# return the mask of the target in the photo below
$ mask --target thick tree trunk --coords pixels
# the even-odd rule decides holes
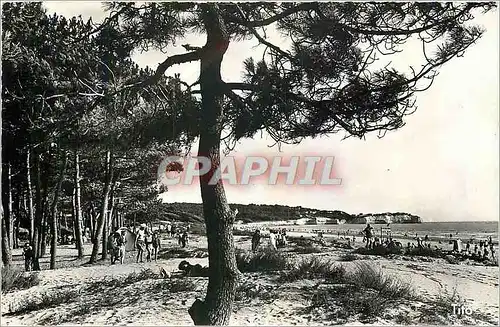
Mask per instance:
[[[76,239],[76,246],[78,253],[78,258],[82,258],[84,255],[83,247],[82,226],[81,196],[80,179],[80,168],[79,155],[77,151],[75,151],[74,156],[75,173],[74,178],[74,184],[75,192],[74,201],[75,213],[74,228]]]
[[[108,205],[109,196],[113,174],[113,169],[112,156],[110,151],[107,151],[106,156],[106,176],[103,194],[103,200],[101,209],[101,213],[98,219],[96,229],[95,238],[93,246],[92,255],[91,253],[90,263],[95,263],[97,259],[98,251],[99,253],[100,242],[103,235],[103,231],[106,220]],[[105,256],[104,252],[102,255]]]
[[[4,266],[10,266],[12,263],[12,251],[9,242],[8,234],[6,226],[6,215],[4,210],[4,206],[2,204],[2,215],[1,219],[2,237],[2,262]]]
[[[63,162],[60,173],[58,181],[55,189],[53,201],[51,205],[51,252],[50,269],[55,269],[56,265],[57,249],[58,231],[57,233],[58,226],[57,211],[57,206],[59,199],[59,195],[61,191],[63,181],[67,164],[67,154],[68,153],[64,152],[63,157]]]
[[[220,164],[220,139],[222,128],[222,82],[220,72],[222,59],[229,44],[229,39],[218,8],[217,4],[203,4],[203,20],[207,33],[207,42],[205,46],[205,54],[201,60],[200,84],[202,99],[202,106],[201,121],[203,121],[200,132],[199,151],[198,155],[206,157],[211,161],[211,168],[210,173],[200,177],[200,184],[203,203],[204,220],[206,225],[209,257],[209,282],[206,296],[204,301],[197,299],[189,310],[190,315],[196,325],[229,325],[239,273],[236,263],[234,242],[232,232],[234,220],[234,215],[228,206],[222,182],[220,179],[216,185],[208,185],[213,174]]]

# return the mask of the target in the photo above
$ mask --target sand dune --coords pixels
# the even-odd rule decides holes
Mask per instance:
[[[25,290],[10,292],[2,296],[2,325],[175,325],[193,325],[187,311],[193,301],[204,296],[208,279],[200,277],[181,278],[174,275],[182,258],[159,259],[156,263],[135,263],[134,253],[129,253],[125,265],[110,265],[109,261],[92,266],[69,267],[39,272],[40,284]],[[420,300],[403,302],[384,312],[370,321],[361,321],[359,316],[353,315],[347,318],[330,318],[324,309],[309,310],[312,294],[317,288],[326,287],[321,280],[301,280],[291,283],[277,283],[278,273],[244,273],[240,283],[242,289],[253,294],[249,296],[238,295],[231,321],[231,325],[330,325],[334,324],[357,325],[361,324],[388,325],[400,324],[408,316],[411,324],[419,324],[419,313],[429,306],[424,300],[434,301],[447,292],[451,293],[455,290],[473,310],[482,313],[473,317],[444,317],[445,322],[451,324],[494,324],[498,319],[498,268],[479,266],[450,264],[443,260],[435,259],[429,262],[419,260],[389,259],[372,256],[364,256],[357,260],[340,263],[348,270],[362,262],[367,262],[372,266],[381,268],[384,273],[396,276],[401,280],[411,282]],[[342,249],[327,249],[325,253],[295,255],[301,257],[317,255],[323,258],[338,259],[341,255],[351,251]],[[26,302],[34,303],[46,301],[47,296],[59,303],[38,309],[26,307]],[[189,243],[188,250],[192,251],[206,247],[205,238],[197,237]],[[146,274],[157,273],[160,267],[174,274],[171,278],[163,279]],[[249,249],[249,237],[236,237],[237,248]],[[207,265],[207,258],[188,258],[189,263]],[[163,248],[173,249],[177,246],[171,238],[163,241]],[[71,253],[74,249],[64,249],[62,253]]]

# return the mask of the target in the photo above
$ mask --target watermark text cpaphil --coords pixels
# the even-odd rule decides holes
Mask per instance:
[[[341,185],[342,179],[335,176],[334,171],[335,156],[277,156],[272,157],[260,156],[249,156],[243,157],[229,156],[221,158],[219,165],[214,165],[210,157],[204,156],[190,156],[184,158],[180,156],[168,156],[162,160],[158,168],[158,180],[165,185],[191,185],[201,178],[206,180],[209,185],[214,185],[221,181],[230,185],[248,185],[258,181],[273,185],[279,184],[304,186],[309,185]]]

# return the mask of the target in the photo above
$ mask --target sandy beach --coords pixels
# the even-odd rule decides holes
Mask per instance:
[[[279,272],[244,272],[240,284],[246,295],[251,290],[252,296],[237,296],[230,325],[289,325],[374,324],[378,325],[409,324],[424,324],[428,322],[421,317],[440,302],[442,312],[442,299],[456,292],[457,299],[473,310],[473,315],[453,315],[453,308],[450,304],[448,315],[434,318],[433,323],[454,324],[495,324],[498,319],[498,267],[491,267],[467,264],[451,264],[442,259],[398,256],[390,258],[367,255],[355,255],[351,261],[344,261],[343,257],[354,250],[319,246],[316,253],[304,254],[293,253],[297,245],[292,242],[287,246],[278,250],[297,261],[313,256],[336,261],[348,271],[363,262],[380,269],[384,273],[412,285],[416,295],[415,299],[402,302],[380,313],[369,321],[360,320],[358,315],[335,319],[327,316],[323,311],[309,311],[313,291],[324,287],[322,279],[305,279],[284,283],[278,282]],[[74,265],[54,270],[42,270],[39,274],[40,284],[29,289],[10,292],[2,295],[2,325],[91,325],[193,325],[187,311],[195,299],[204,297],[208,279],[201,277],[181,277],[177,275],[179,262],[186,259],[192,264],[208,265],[208,258],[167,258],[163,255],[156,263],[135,263],[134,252],[128,252],[124,265],[110,265],[109,260],[93,266]],[[193,236],[184,252],[202,256],[207,243],[203,236]],[[246,236],[236,236],[235,240],[238,250],[250,250],[250,238]],[[178,247],[176,240],[164,236],[162,243],[164,254]],[[76,251],[69,247],[62,247],[59,251],[62,260],[68,260]],[[48,306],[32,304],[47,302],[46,297],[63,299]],[[160,267],[172,275],[168,278],[159,278]],[[268,247],[268,239],[263,239],[261,247]]]

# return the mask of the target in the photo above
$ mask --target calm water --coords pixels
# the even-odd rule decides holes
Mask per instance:
[[[454,238],[458,237],[462,239],[485,239],[491,236],[495,241],[498,237],[498,222],[495,221],[491,222],[426,222],[418,224],[389,224],[393,235],[403,235],[406,233],[409,237],[413,237],[417,234],[422,237],[429,234],[429,237],[444,238],[448,238],[451,233]],[[347,232],[352,235],[364,229],[366,225],[360,224],[344,224],[342,225],[305,225],[281,226],[289,230],[301,231],[318,230],[327,230],[333,234]],[[376,234],[380,233],[381,227],[386,227],[386,224],[371,224]]]

